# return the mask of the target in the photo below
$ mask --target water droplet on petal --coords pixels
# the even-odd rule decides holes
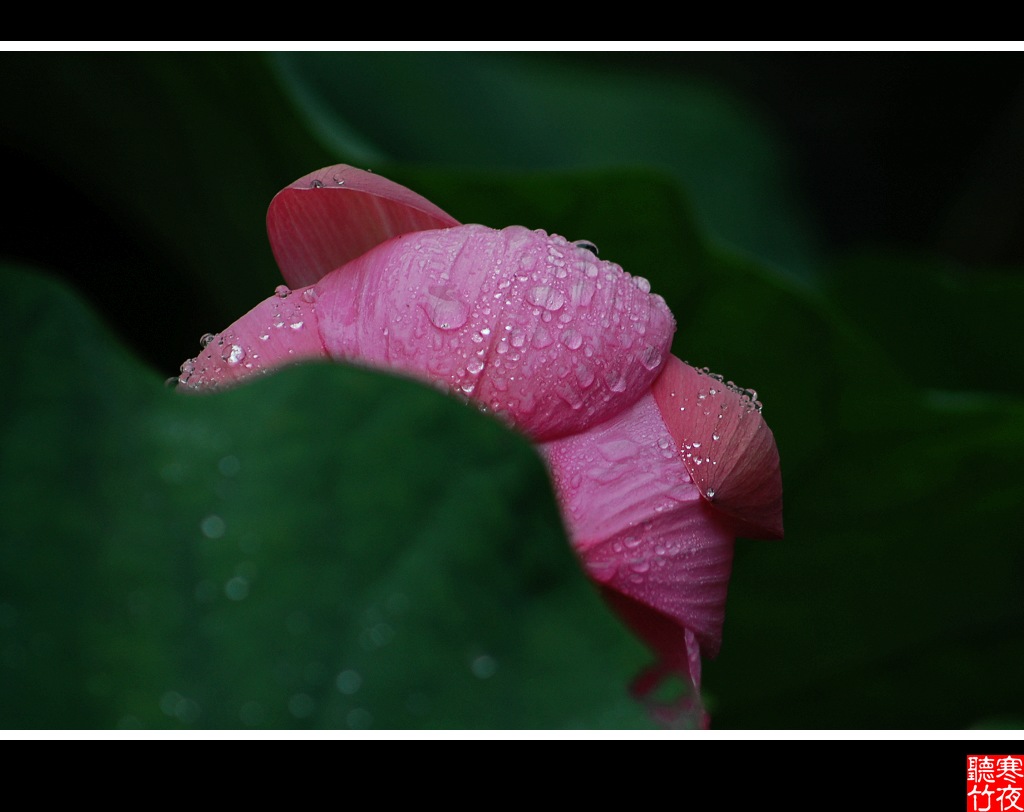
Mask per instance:
[[[206,333],[201,336],[200,341],[200,346],[205,349],[216,337],[213,333]]]
[[[597,246],[593,243],[587,240],[576,240],[573,244],[598,256],[599,252]]]
[[[650,282],[645,278],[641,276],[633,276],[632,281],[635,287],[644,293],[649,293],[651,290]]]
[[[277,297],[281,298],[285,298],[290,295],[291,291],[288,286],[283,284],[277,286],[274,292]]]
[[[561,334],[560,339],[562,344],[572,350],[578,349],[581,345],[583,341],[583,337],[579,331],[572,329],[568,329]]]
[[[301,321],[290,324],[290,328],[294,330],[298,330],[302,328],[304,324],[305,323]]]
[[[658,367],[662,361],[661,352],[656,348],[652,346],[648,346],[641,354],[641,362],[645,368],[652,371]]]
[[[541,285],[531,289],[527,294],[526,298],[529,303],[536,306],[541,307],[549,311],[556,311],[564,305],[565,301],[565,296],[558,290],[550,286],[545,285]]]
[[[321,180],[317,179],[313,179],[310,183],[310,188],[322,188],[324,184]]]
[[[429,319],[434,326],[442,330],[452,330],[457,329],[465,324],[468,318],[469,312],[467,305],[458,299],[456,291],[439,286],[431,286],[428,290],[426,301],[422,305]]]
[[[229,366],[235,366],[245,359],[246,354],[243,348],[239,345],[233,343],[222,356],[222,358]]]
[[[303,291],[302,298],[305,302],[310,303],[314,303],[318,298],[318,294],[315,288],[309,287]]]
[[[553,343],[553,339],[547,329],[540,327],[533,336],[532,346],[537,349],[542,349],[549,346]]]
[[[618,370],[613,370],[608,371],[604,376],[610,390],[617,393],[625,390],[627,385],[627,380],[625,374]]]

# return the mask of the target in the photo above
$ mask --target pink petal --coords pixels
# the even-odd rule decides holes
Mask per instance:
[[[209,337],[204,350],[194,359],[187,361],[182,365],[179,385],[192,389],[209,389],[231,384],[256,374],[265,374],[272,369],[289,363],[327,357],[319,335],[315,305],[315,291],[311,288],[295,291],[280,285],[275,294],[258,305],[222,332]]]
[[[390,238],[404,233],[459,225],[457,221],[434,204],[407,188],[372,173],[344,165],[336,165],[309,173],[278,193],[271,202],[267,216],[267,229],[273,253],[288,285],[296,288],[313,284],[328,273]]]
[[[677,452],[652,394],[648,393],[624,412],[581,433],[543,444],[540,449],[547,460],[573,545],[591,577],[605,589],[628,598],[636,609],[628,618],[670,669],[689,675],[697,684],[700,676],[690,669],[693,652],[687,650],[683,632],[690,629],[705,656],[713,657],[719,651],[734,540],[730,526],[704,501]]]
[[[332,357],[402,371],[438,384],[509,420],[534,439],[544,440],[573,433],[622,411],[647,391],[667,356],[675,324],[663,298],[650,294],[646,280],[629,276],[619,267],[558,236],[517,226],[498,231],[475,224],[399,236],[361,256],[317,282],[319,322],[323,341]]]
[[[654,384],[653,394],[674,442],[693,480],[708,503],[729,520],[736,534],[744,537],[777,539],[783,536],[782,511],[782,486],[778,452],[773,434],[763,419],[756,393],[741,389],[717,376],[695,369],[670,355],[663,373]]]

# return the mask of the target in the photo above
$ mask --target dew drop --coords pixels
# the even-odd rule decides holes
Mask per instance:
[[[275,295],[279,298],[285,298],[290,295],[291,292],[289,286],[281,284],[277,286],[274,291]]]
[[[310,303],[314,303],[318,298],[318,294],[315,288],[309,287],[304,290],[302,294],[302,298],[305,302]]]
[[[644,293],[649,293],[651,290],[650,282],[645,278],[641,276],[633,276],[632,281],[635,287]]]
[[[456,291],[440,286],[431,286],[428,290],[426,301],[422,305],[429,319],[434,326],[442,330],[455,330],[464,325],[468,319],[469,309],[465,303],[458,299]]]
[[[211,333],[206,333],[201,336],[200,341],[200,346],[204,349],[214,340],[216,336]]]
[[[240,345],[232,344],[226,353],[222,355],[222,359],[230,366],[235,366],[245,359],[246,355],[244,350]]]
[[[577,366],[575,371],[577,380],[582,388],[586,389],[592,384],[595,378],[595,373],[589,364],[580,363]]]
[[[656,348],[652,346],[648,346],[641,355],[641,362],[646,369],[652,371],[660,365],[662,360],[660,351]]]
[[[534,335],[532,342],[532,346],[537,349],[542,349],[549,346],[553,343],[553,339],[547,329],[540,327]]]
[[[321,180],[317,179],[313,179],[310,183],[310,188],[322,188],[324,184]]]
[[[298,330],[302,328],[304,323],[304,322],[300,321],[290,324],[290,328],[294,330]]]
[[[579,331],[572,329],[568,329],[561,334],[560,339],[561,343],[572,350],[578,349],[581,345],[583,341],[583,337]]]
[[[478,358],[472,358],[467,364],[467,371],[471,374],[475,375],[480,373],[484,368],[484,363]]]
[[[596,289],[595,284],[589,280],[585,279],[576,279],[570,286],[569,291],[570,301],[575,305],[583,307],[589,306],[594,296]]]
[[[617,393],[625,390],[627,386],[627,382],[626,375],[620,371],[612,369],[605,374],[605,380],[610,390]]]
[[[546,285],[541,285],[533,288],[528,292],[526,298],[529,303],[536,306],[541,307],[549,311],[557,311],[565,304],[565,297],[561,292],[556,289]]]
[[[599,254],[597,246],[593,243],[587,240],[578,240],[573,243],[576,246],[594,254],[595,256]]]

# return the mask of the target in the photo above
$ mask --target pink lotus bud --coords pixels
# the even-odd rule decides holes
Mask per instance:
[[[695,691],[678,706],[658,711],[667,724],[703,717],[699,702],[700,655],[715,656],[719,647],[735,535],[781,536],[781,483],[776,446],[754,394],[682,363],[668,353],[676,324],[662,297],[652,294],[648,283],[565,238],[516,226],[496,230],[478,225],[460,225],[426,199],[375,175],[339,165],[310,174],[276,196],[267,215],[272,245],[286,279],[298,289],[283,287],[209,342],[197,358],[183,364],[180,383],[192,389],[212,388],[303,359],[328,358],[403,372],[449,390],[504,419],[536,441],[549,466],[570,538],[587,571],[619,614],[656,652],[660,661],[634,687],[643,696],[669,672],[687,677]]]

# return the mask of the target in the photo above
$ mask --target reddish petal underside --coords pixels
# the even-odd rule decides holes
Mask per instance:
[[[341,164],[314,171],[299,179],[278,193],[271,202],[267,215],[267,229],[273,253],[288,285],[295,288],[311,285],[330,272],[392,237],[411,232],[455,226],[459,222],[430,201],[402,186],[370,172]]]
[[[772,433],[763,419],[756,395],[704,370],[698,370],[670,355],[662,375],[654,382],[653,393],[666,425],[693,480],[712,507],[728,517],[737,534],[744,537],[777,539],[783,536],[782,509],[782,486],[778,450]]]

